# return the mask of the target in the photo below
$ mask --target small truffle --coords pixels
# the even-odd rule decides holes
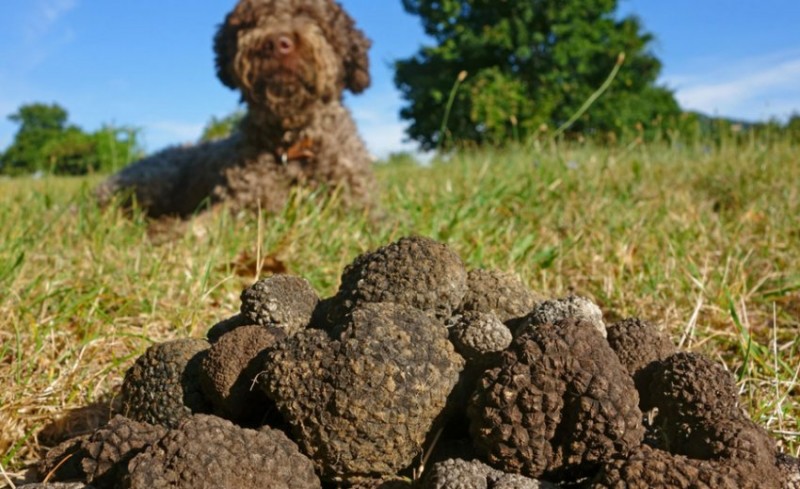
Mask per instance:
[[[457,311],[459,313],[474,311],[487,313],[492,312],[503,322],[522,317],[530,312],[536,303],[537,297],[516,275],[492,269],[473,269],[468,272],[467,281],[468,289]]]
[[[434,464],[423,480],[422,489],[489,489],[489,478],[490,474],[496,475],[502,473],[477,460],[450,459]]]
[[[344,270],[339,291],[335,297],[331,312],[334,322],[338,322],[357,306],[366,303],[392,303],[408,305],[432,314],[442,321],[450,317],[461,302],[467,290],[467,273],[461,258],[444,244],[422,237],[405,237],[396,242],[360,256]]]
[[[604,460],[625,455],[640,444],[644,434],[636,391],[632,379],[591,322],[568,319],[554,324],[545,324],[529,330],[514,340],[508,350],[501,353],[501,366],[485,371],[468,406],[471,433],[476,447],[491,465],[506,472],[551,480],[573,479],[591,474]]]
[[[228,487],[240,489],[256,489],[266,487],[278,489],[317,489],[321,487],[310,461],[299,452],[296,445],[280,431],[262,428],[258,431],[239,427],[224,419],[207,415],[194,415],[184,419],[178,428],[169,431],[166,436],[133,459],[129,464],[130,475],[126,478],[124,487],[128,489],[191,489],[203,487]]]
[[[256,325],[240,327],[222,336],[209,350],[207,355],[203,358],[200,371],[200,383],[206,397],[214,407],[216,413],[234,422],[244,423],[259,418],[269,409],[272,404],[261,390],[255,385],[255,378],[262,369],[265,351],[286,336],[283,330],[276,328],[267,328]]]
[[[513,338],[510,330],[497,317],[494,313],[484,313],[472,311],[453,317],[449,330],[449,336],[459,354],[471,363],[485,364],[488,357],[504,350],[509,346]]]
[[[435,464],[423,481],[421,489],[555,489],[556,486],[547,482],[543,482],[517,474],[507,474],[491,467],[477,460],[450,459]]]
[[[193,413],[210,412],[210,405],[202,394],[199,382],[199,373],[201,360],[209,345],[207,341],[199,339],[180,339],[150,346],[126,373],[121,390],[121,394],[123,410],[122,414],[134,420],[175,428],[182,418]]]
[[[399,304],[378,303],[363,305],[352,312],[336,339],[321,330],[306,330],[281,342],[267,354],[263,387],[293,429],[294,436],[305,453],[313,459],[325,479],[339,481],[390,476],[411,463],[420,452],[426,437],[457,381],[463,362],[448,340],[446,328],[422,311]]]
[[[519,335],[528,330],[544,324],[552,324],[561,320],[572,318],[589,322],[600,332],[603,337],[607,336],[606,327],[602,317],[602,312],[598,306],[590,300],[584,297],[574,295],[570,295],[564,298],[544,301],[537,304],[529,314],[520,320],[515,335]]]
[[[253,323],[263,326],[270,326],[283,329],[287,335],[292,335],[308,326],[319,301],[319,297],[309,282],[302,278],[288,275],[275,275],[268,278],[260,280],[242,292],[241,297],[241,313]]]

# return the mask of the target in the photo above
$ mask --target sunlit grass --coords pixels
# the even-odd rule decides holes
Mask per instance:
[[[555,297],[574,291],[594,298],[610,320],[635,315],[650,319],[667,328],[675,342],[723,361],[738,377],[745,407],[789,452],[798,452],[798,389],[800,305],[800,163],[797,148],[786,144],[761,145],[755,142],[747,146],[681,148],[652,145],[619,149],[562,145],[457,154],[428,166],[381,165],[382,214],[378,217],[340,209],[335,198],[325,201],[312,195],[298,194],[280,216],[212,214],[164,235],[151,236],[141,216],[126,217],[118,209],[97,209],[90,195],[94,179],[0,180],[0,382],[0,466],[17,474],[36,457],[38,431],[64,411],[112,396],[131,360],[153,342],[181,336],[202,336],[209,325],[236,312],[239,292],[260,274],[283,268],[309,279],[323,296],[334,293],[342,267],[360,253],[414,232],[449,243],[471,267],[493,267],[518,273],[536,292]]]

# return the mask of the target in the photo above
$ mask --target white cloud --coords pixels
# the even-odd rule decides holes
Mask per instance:
[[[416,145],[410,142],[404,141],[405,137],[404,129],[406,124],[397,121],[387,120],[382,122],[365,124],[356,117],[356,122],[371,154],[378,158],[384,158],[393,152],[405,151],[414,152],[416,149]]]
[[[172,145],[176,145],[194,142],[198,140],[204,127],[204,123],[199,123],[169,120],[161,120],[143,124],[143,137],[146,142],[148,151],[154,151]]]
[[[774,117],[783,118],[795,111],[800,111],[800,52],[788,52],[786,53],[775,53],[757,58],[729,61],[716,67],[710,65],[702,75],[679,74],[665,77],[667,84],[676,90],[676,97],[684,108],[702,111],[706,113],[753,120]]]
[[[357,126],[371,153],[378,158],[383,158],[394,152],[405,151],[416,152],[417,148],[415,143],[407,141],[404,131],[407,123],[400,120],[399,113],[402,102],[398,93],[389,87],[382,90],[370,91],[361,96],[347,98],[347,104],[351,109]]]
[[[39,0],[35,5],[25,25],[25,34],[27,41],[34,42],[49,32],[54,25],[66,14],[78,6],[78,0]]]

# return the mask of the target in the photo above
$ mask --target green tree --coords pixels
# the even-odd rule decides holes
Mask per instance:
[[[21,106],[16,113],[8,116],[9,120],[18,124],[19,129],[10,147],[5,151],[0,159],[1,169],[3,173],[14,175],[34,172],[46,169],[48,162],[44,150],[48,143],[57,138],[67,130],[66,124],[68,116],[66,110],[56,104],[49,105],[40,103],[35,103]]]
[[[199,141],[210,141],[224,138],[229,136],[238,126],[245,114],[244,109],[237,109],[236,111],[226,116],[219,118],[213,116],[204,128]]]
[[[57,104],[34,103],[21,106],[16,113],[9,116],[9,120],[19,124],[19,129],[12,144],[0,157],[0,173],[11,175],[29,174],[39,171],[48,173],[77,175],[97,171],[107,172],[118,169],[143,155],[138,139],[138,131],[128,127],[118,128],[107,126],[93,133],[87,133],[75,125],[68,125],[68,112]]]
[[[427,149],[456,142],[501,143],[514,138],[526,138],[546,128],[554,129],[570,119],[609,76],[622,52],[626,58],[609,90],[572,126],[571,131],[597,135],[612,132],[619,136],[626,133],[638,134],[649,128],[654,120],[677,116],[679,109],[671,91],[654,84],[662,66],[649,49],[652,39],[635,17],[616,18],[617,0],[403,0],[404,8],[410,13],[420,16],[426,33],[433,38],[437,46],[423,47],[414,57],[396,61],[395,82],[406,102],[400,116],[411,122],[407,134]],[[460,73],[465,71],[469,75],[458,89],[446,122],[445,135],[441,130],[448,100]]]

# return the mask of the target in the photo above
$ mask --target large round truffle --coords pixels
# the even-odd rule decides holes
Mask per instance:
[[[275,275],[259,281],[243,291],[241,295],[241,313],[254,324],[282,328],[289,336],[307,327],[314,311],[319,301],[319,297],[309,282],[302,278],[288,275]]]
[[[129,465],[129,475],[123,486],[128,489],[193,489],[202,487],[217,488],[257,489],[267,487],[278,489],[317,489],[321,487],[310,461],[299,452],[296,445],[280,431],[263,428],[258,431],[239,427],[221,418],[205,415],[195,415],[185,419],[178,428],[170,430],[168,434],[132,460]]]
[[[585,321],[593,325],[604,338],[607,334],[601,309],[589,299],[581,296],[570,295],[563,298],[543,301],[537,304],[529,314],[519,321],[515,334],[519,335],[530,329],[546,324],[550,324],[567,319],[573,319]]]
[[[171,427],[177,426],[181,419],[193,413],[209,412],[210,406],[202,393],[199,381],[200,362],[209,345],[207,341],[200,339],[179,339],[154,345],[147,349],[126,373],[121,390],[121,396],[124,415],[134,420]]]
[[[522,317],[529,313],[535,305],[537,297],[516,275],[492,269],[473,269],[468,272],[467,279],[467,291],[459,307],[457,312],[464,312],[473,311],[487,313],[493,313],[503,322]]]
[[[553,324],[544,324],[519,336],[501,356],[500,366],[486,371],[480,381],[468,407],[471,431],[476,447],[491,465],[504,471],[553,480],[571,479],[592,473],[602,461],[614,457],[623,456],[641,443],[644,434],[636,391],[632,380],[613,352],[592,323],[569,319]]]
[[[337,481],[391,475],[410,464],[420,452],[428,432],[444,407],[448,395],[456,383],[463,361],[447,339],[446,328],[421,310],[398,304],[377,303],[362,305],[351,313],[338,338],[332,338],[321,330],[306,330],[280,343],[268,353],[265,365],[264,388],[293,429],[294,435],[301,447],[316,463],[324,478]]]
[[[286,336],[283,330],[276,328],[267,328],[256,325],[240,327],[223,335],[209,350],[202,362],[200,373],[200,382],[204,393],[213,405],[216,413],[235,422],[246,422],[255,420],[266,412],[272,403],[268,400],[262,390],[258,388],[255,381],[263,366],[265,351]]]
[[[339,321],[350,311],[360,304],[385,302],[408,305],[430,313],[442,320],[448,318],[461,302],[467,290],[467,273],[461,258],[445,245],[425,237],[405,237],[396,242],[360,256],[344,270],[332,313],[334,322]]]

